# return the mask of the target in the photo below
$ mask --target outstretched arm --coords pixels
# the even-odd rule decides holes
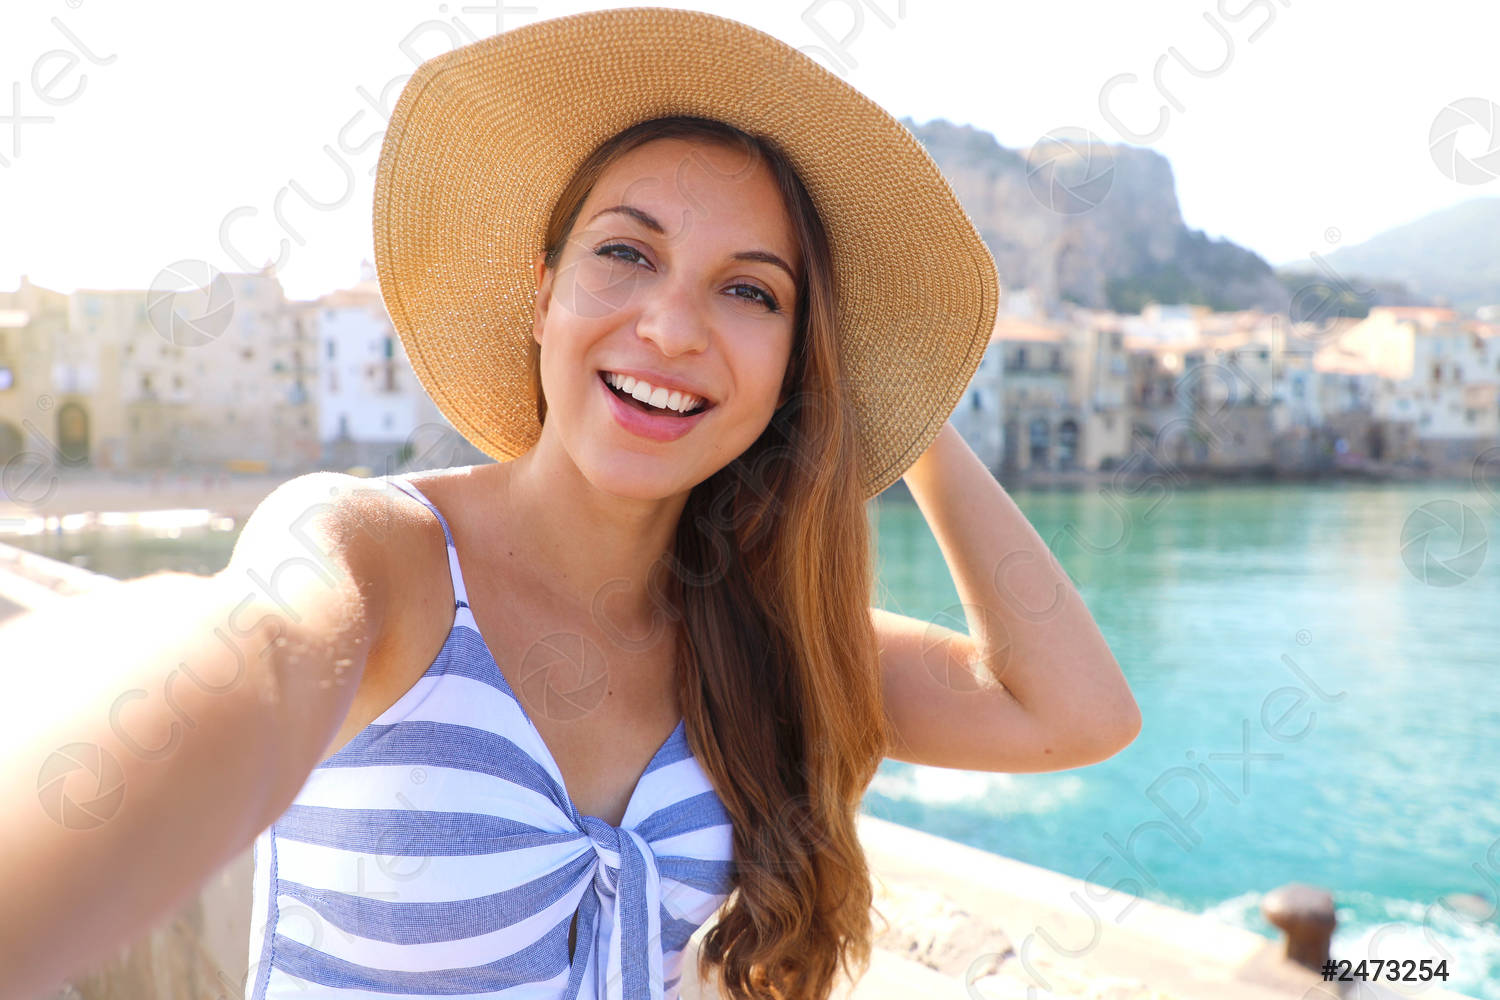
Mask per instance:
[[[968,634],[872,607],[879,642],[886,709],[899,739],[891,758],[942,767],[1009,772],[1053,771],[1099,762],[1128,745],[1141,728],[1140,712],[1118,665],[1080,595],[1032,525],[949,422],[903,478],[938,541],[962,602]]]
[[[228,567],[212,577],[167,572],[102,588],[7,622],[0,630],[4,693],[0,701],[0,970],[0,1000],[32,998],[146,932],[245,847],[286,808],[326,749],[348,709],[382,619],[381,546],[354,541],[352,505],[328,503],[330,490],[348,477],[311,473],[277,487],[246,524]]]

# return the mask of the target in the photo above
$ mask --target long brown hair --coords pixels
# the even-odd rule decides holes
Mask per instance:
[[[656,138],[685,137],[719,143],[767,163],[776,177],[804,262],[796,297],[795,337],[779,406],[762,436],[740,456],[692,490],[683,510],[660,590],[661,606],[681,621],[676,659],[678,689],[690,744],[734,823],[733,891],[703,939],[697,972],[703,980],[715,966],[727,997],[824,1000],[841,972],[859,979],[870,960],[872,889],[855,822],[859,804],[892,739],[881,696],[877,646],[870,614],[873,563],[854,423],[838,354],[831,255],[823,222],[792,164],[773,141],[712,119],[674,116],[639,123],[607,140],[588,157],[560,194],[546,230],[546,267],[554,268],[585,200],[605,168],[620,155]],[[547,414],[540,382],[540,347],[531,339],[531,368],[541,421]]]

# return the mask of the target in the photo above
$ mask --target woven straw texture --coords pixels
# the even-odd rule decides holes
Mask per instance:
[[[533,265],[551,208],[575,169],[599,143],[639,121],[678,113],[714,118],[776,139],[798,170],[825,223],[832,249],[843,376],[858,420],[864,493],[871,498],[897,480],[935,438],[976,370],[993,328],[1000,292],[993,258],[934,161],[906,127],[837,76],[776,37],[719,15],[665,8],[622,8],[543,20],[468,44],[423,62],[407,81],[390,118],[377,168],[373,218],[377,273],[385,304],[424,390],[460,433],[496,461],[510,460],[532,447],[540,432],[527,366],[535,293]]]

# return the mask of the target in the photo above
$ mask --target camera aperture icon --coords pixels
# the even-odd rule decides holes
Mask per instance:
[[[1109,146],[1099,136],[1084,128],[1070,126],[1050,131],[1030,147],[1025,154],[1028,187],[1039,203],[1055,212],[1067,215],[1081,214],[1098,206],[1111,190],[1114,171],[1114,156]]]
[[[1487,183],[1500,175],[1500,104],[1478,96],[1459,99],[1442,108],[1432,122],[1429,133],[1430,153],[1439,170],[1448,178],[1463,184],[1474,185]]]
[[[167,266],[156,275],[147,294],[147,318],[152,328],[168,343],[181,347],[198,347],[213,341],[227,329],[234,313],[234,296],[232,286],[225,275],[202,260],[184,259]]]
[[[79,742],[65,745],[52,752],[43,763],[38,775],[38,795],[44,810],[58,824],[69,829],[90,829],[102,825],[118,812],[125,794],[124,772],[116,758],[96,744]]]

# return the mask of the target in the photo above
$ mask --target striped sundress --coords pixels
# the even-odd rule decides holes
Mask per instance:
[[[731,892],[732,830],[729,816],[689,747],[681,720],[644,770],[619,827],[579,812],[566,792],[555,761],[488,650],[471,613],[451,531],[441,513],[414,485],[394,476],[385,478],[430,508],[443,528],[455,604],[453,625],[431,666],[399,699],[334,755],[314,768],[288,809],[255,839],[251,934],[245,996],[253,1000],[462,996],[526,1000],[672,1000],[678,995],[685,944]],[[576,953],[569,960],[567,936],[577,912]]]

